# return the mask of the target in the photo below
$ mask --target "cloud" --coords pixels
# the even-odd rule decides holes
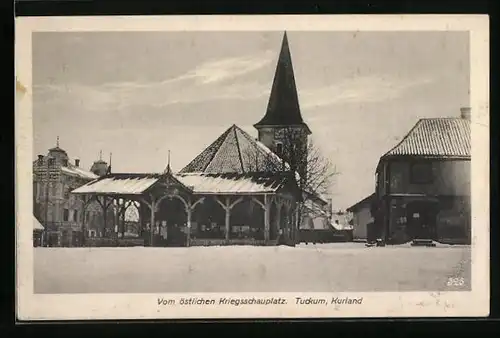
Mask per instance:
[[[63,102],[71,102],[83,105],[87,111],[103,112],[110,109],[122,109],[132,106],[146,106],[161,107],[178,103],[189,103],[228,99],[238,99],[245,100],[257,98],[269,93],[270,85],[263,85],[250,79],[243,80],[236,82],[235,79],[242,78],[271,64],[274,56],[272,52],[267,51],[262,54],[208,61],[177,77],[158,82],[113,82],[92,86],[71,83],[59,85],[53,84],[35,86],[34,90],[40,99],[41,104],[55,104]]]
[[[351,102],[363,103],[370,102],[382,102],[398,98],[408,90],[417,86],[425,85],[433,82],[433,79],[425,77],[414,79],[400,79],[393,77],[389,77],[382,75],[374,75],[370,76],[357,77],[348,79],[333,85],[305,90],[299,93],[302,108],[311,108]]]
[[[259,55],[255,55],[217,60],[205,63],[184,75],[179,78],[182,79],[187,79],[192,78],[196,79],[199,84],[211,84],[238,77],[262,68],[271,63],[274,58],[275,54],[273,51],[267,51]]]

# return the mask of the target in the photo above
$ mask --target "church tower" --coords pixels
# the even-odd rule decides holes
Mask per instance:
[[[258,139],[261,142],[286,161],[304,178],[306,177],[307,157],[307,147],[308,137],[312,132],[303,120],[301,115],[291,56],[286,31],[283,37],[280,54],[278,59],[271,91],[266,113],[262,119],[253,126],[258,130]]]

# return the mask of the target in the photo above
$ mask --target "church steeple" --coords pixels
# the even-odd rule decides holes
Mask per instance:
[[[302,118],[300,108],[287,35],[285,31],[283,38],[281,49],[277,64],[269,100],[266,113],[262,119],[253,126],[258,130],[258,139],[271,150],[289,164],[292,169],[297,171],[304,180],[307,174],[308,137],[312,132]]]
[[[262,119],[253,126],[258,130],[262,128],[271,127],[287,127],[291,126],[298,127],[302,127],[309,135],[311,132],[306,123],[302,119],[295,80],[288,40],[286,31],[284,32],[280,54],[278,59],[273,82],[269,100],[266,113]]]

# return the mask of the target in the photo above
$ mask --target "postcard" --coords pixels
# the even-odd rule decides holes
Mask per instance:
[[[17,318],[22,321],[105,319],[358,318],[375,317],[480,317],[489,315],[489,24],[487,15],[411,15],[239,16],[160,16],[16,17],[16,288]]]

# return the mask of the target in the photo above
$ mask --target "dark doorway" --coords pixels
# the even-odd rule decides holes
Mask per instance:
[[[167,198],[162,201],[160,205],[159,212],[156,213],[154,244],[156,246],[185,246],[187,239],[186,233],[187,229],[187,217],[184,204],[180,199],[173,197],[175,198]]]
[[[411,240],[412,239],[430,239],[435,240],[437,239],[436,222],[438,207],[437,202],[427,201],[415,201],[407,204],[407,232]]]
[[[49,233],[48,236],[48,243],[47,243],[49,247],[55,247],[59,246],[59,234],[57,233]]]

